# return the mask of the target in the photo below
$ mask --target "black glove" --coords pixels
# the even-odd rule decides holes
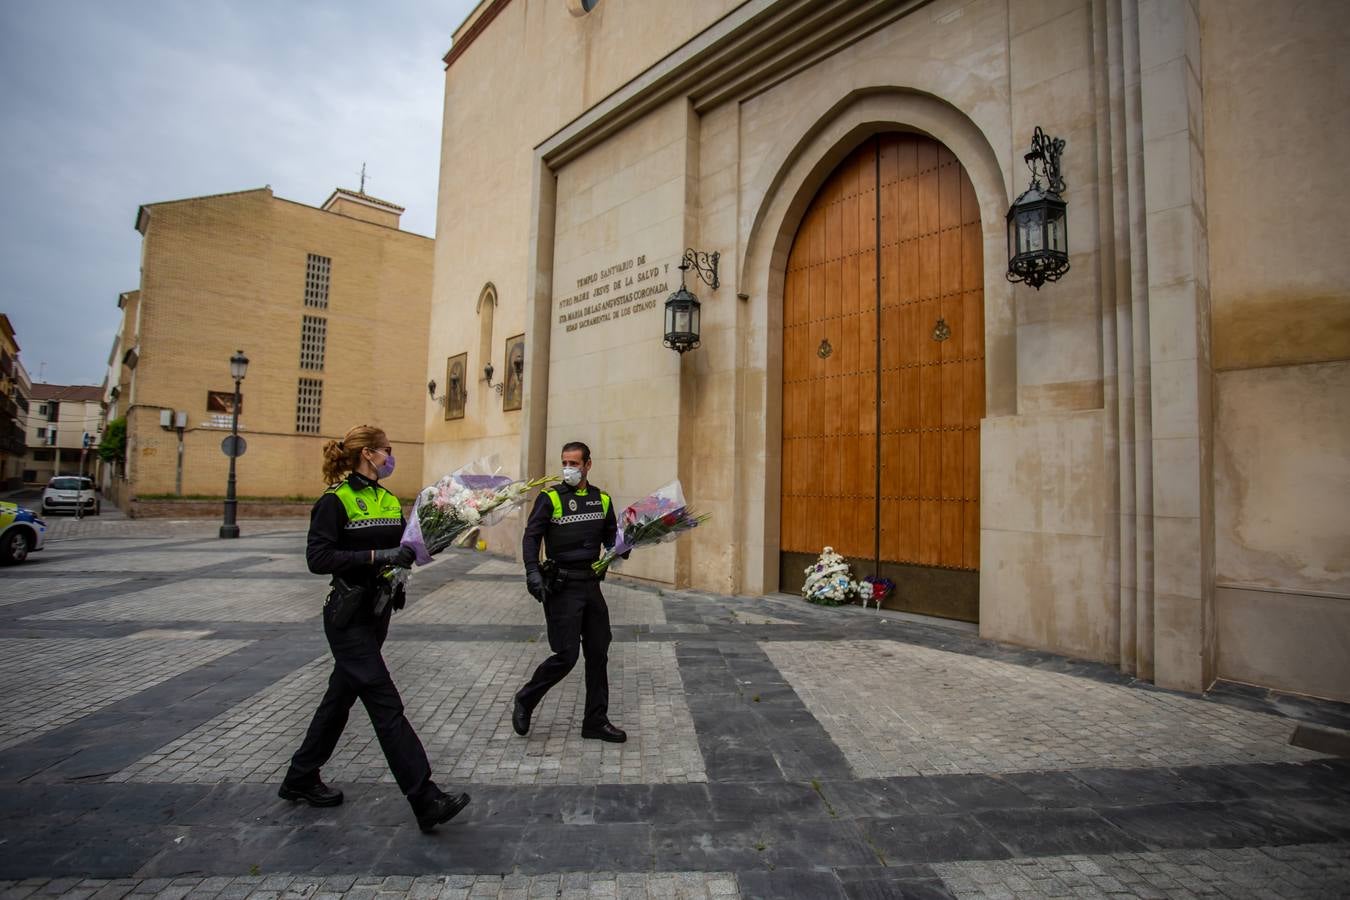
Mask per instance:
[[[542,574],[538,568],[532,567],[526,570],[526,581],[527,591],[537,600],[542,603],[545,591],[545,583]]]
[[[399,547],[373,551],[373,563],[378,566],[395,566],[405,568],[411,568],[416,558],[415,550],[401,544]]]

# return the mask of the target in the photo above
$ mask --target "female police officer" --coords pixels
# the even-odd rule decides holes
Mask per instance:
[[[342,793],[323,784],[319,770],[331,756],[347,722],[351,707],[359,697],[367,710],[388,763],[424,833],[453,817],[470,802],[468,794],[447,795],[433,782],[425,749],[404,714],[404,707],[381,654],[394,606],[401,606],[401,596],[377,612],[374,601],[376,576],[385,565],[412,565],[413,551],[400,545],[404,522],[398,499],[378,482],[393,473],[395,460],[383,430],[363,424],[351,429],[341,441],[328,441],[324,448],[323,476],[330,486],[312,508],[306,556],[310,572],[332,575],[334,588],[323,608],[324,629],[336,663],[326,691],[279,790],[279,797],[319,806],[335,806],[343,801]],[[349,622],[343,593],[359,598]]]

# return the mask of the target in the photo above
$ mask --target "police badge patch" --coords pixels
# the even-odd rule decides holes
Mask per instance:
[[[368,512],[367,506],[363,499],[359,498],[355,498],[356,504],[362,513]]]
[[[568,505],[569,511],[575,513],[577,510],[577,503],[575,499],[569,498]]]

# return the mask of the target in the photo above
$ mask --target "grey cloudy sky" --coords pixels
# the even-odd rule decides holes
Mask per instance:
[[[353,0],[0,0],[0,152],[6,213],[0,220],[0,261],[4,274],[0,311],[9,314],[22,349],[21,357],[35,382],[100,384],[118,320],[117,293],[139,286],[140,235],[133,229],[137,207],[143,203],[270,186],[279,197],[318,206],[336,186],[356,187],[363,160],[368,166],[367,192],[407,207],[401,224],[408,230],[434,236],[445,53],[453,31],[474,6],[473,0],[357,2]]]

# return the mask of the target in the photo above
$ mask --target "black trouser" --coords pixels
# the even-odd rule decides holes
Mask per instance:
[[[381,654],[381,648],[386,638],[392,610],[386,608],[379,617],[367,610],[362,610],[346,628],[339,628],[332,623],[332,602],[324,606],[324,628],[335,662],[326,692],[316,710],[301,747],[294,755],[286,779],[289,784],[302,785],[318,776],[320,768],[330,759],[347,723],[350,709],[358,698],[365,706],[387,761],[401,790],[416,809],[441,793],[431,779],[430,765],[422,744],[404,714],[404,706]]]
[[[556,591],[552,590],[546,595],[545,610],[549,643],[554,654],[540,664],[531,679],[515,696],[531,711],[547,692],[573,669],[583,649],[585,656],[586,695],[583,728],[597,728],[607,723],[608,695],[607,660],[612,637],[608,609],[597,580],[563,581]]]

